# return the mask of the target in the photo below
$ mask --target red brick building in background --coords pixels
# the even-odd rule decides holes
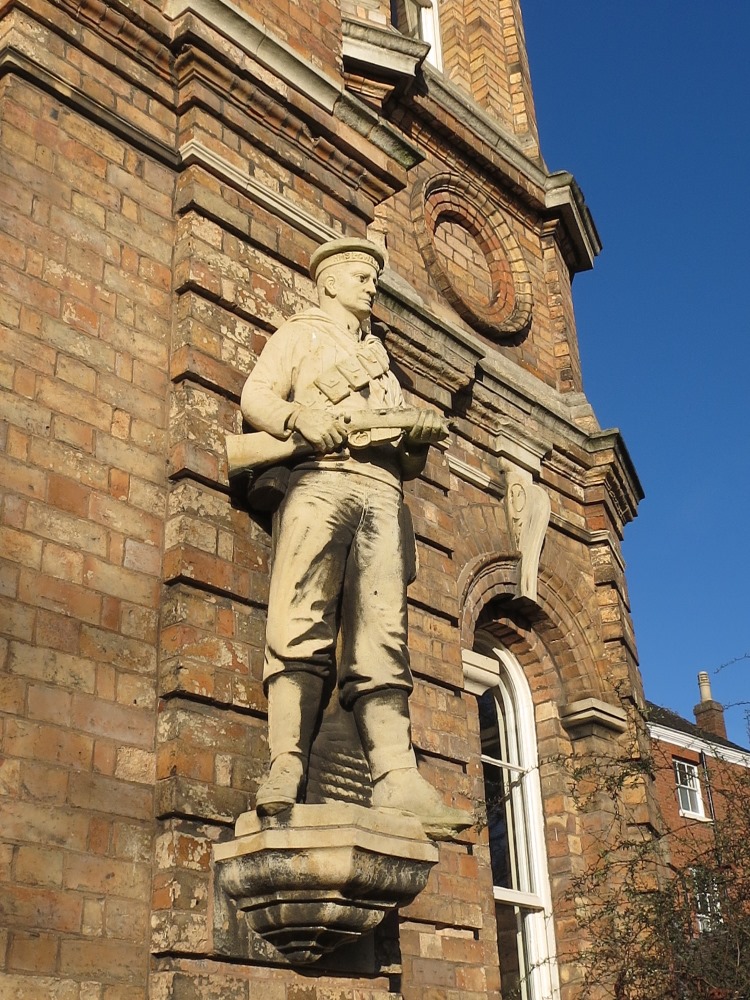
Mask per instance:
[[[665,709],[649,703],[647,711],[655,778],[654,788],[669,849],[670,860],[678,872],[687,877],[694,904],[696,933],[718,930],[724,919],[722,898],[725,880],[738,888],[747,884],[750,855],[747,850],[748,820],[747,802],[750,795],[750,751],[727,739],[723,707],[712,698],[708,673],[699,674],[700,700],[694,710],[696,722],[691,722]]]
[[[3,411],[0,526],[0,803],[0,995],[28,1000],[246,1000],[261,993],[270,1000],[489,1000],[521,989],[528,1000],[577,997],[579,935],[567,889],[611,824],[607,808],[581,810],[567,791],[564,760],[603,753],[639,756],[647,738],[619,539],[642,494],[619,433],[601,430],[583,392],[571,295],[572,276],[592,266],[600,242],[581,193],[570,174],[549,171],[540,153],[518,0],[251,2],[247,0],[3,0],[0,4],[0,365]],[[410,642],[416,686],[411,705],[420,766],[449,802],[475,814],[476,826],[441,850],[426,890],[363,944],[302,972],[252,941],[243,955],[220,948],[214,923],[212,846],[231,838],[235,820],[252,802],[266,758],[262,657],[270,534],[229,490],[223,435],[240,430],[239,391],[263,344],[285,318],[315,299],[306,268],[316,245],[341,234],[370,237],[388,251],[376,312],[408,399],[444,411],[455,430],[408,492],[418,542],[420,574],[410,591]],[[653,806],[646,780],[627,788],[631,822],[650,828]]]

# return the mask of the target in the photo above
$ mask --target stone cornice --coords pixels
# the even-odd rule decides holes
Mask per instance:
[[[527,155],[515,136],[511,136],[501,125],[469,96],[446,80],[441,73],[424,63],[421,73],[426,85],[426,96],[453,118],[456,124],[456,135],[467,129],[474,138],[472,153],[484,160],[487,167],[496,171],[499,161],[506,179],[513,183],[517,192],[548,218],[560,217],[573,253],[568,253],[568,265],[573,273],[593,268],[594,259],[601,249],[601,242],[592,217],[579,187],[570,173],[563,171],[550,173],[538,162]],[[486,147],[494,154],[493,159],[487,159],[485,152]],[[428,110],[428,103],[423,100],[420,104],[422,110]],[[526,182],[519,186],[519,178]]]
[[[481,360],[481,367],[491,378],[484,377],[483,385],[490,390],[493,380],[498,380],[498,393],[507,392],[507,386],[530,404],[530,416],[539,422],[545,432],[544,437],[557,449],[549,455],[550,466],[554,468],[559,459],[558,441],[567,460],[561,473],[584,487],[588,495],[593,487],[604,487],[620,523],[625,525],[636,516],[637,506],[644,494],[632,461],[619,431],[612,429],[590,433],[575,425],[566,397],[524,371],[501,355],[494,354]],[[572,402],[577,408],[580,404],[580,394]]]
[[[324,111],[348,125],[362,137],[407,169],[421,159],[421,154],[398,130],[375,114],[372,109],[347,92],[340,81],[324,73],[262,25],[228,0],[167,0],[164,14],[172,23],[173,41],[191,29],[190,15],[228,39],[281,82],[300,94]]]
[[[292,172],[307,174],[326,193],[337,199],[341,198],[342,186],[348,191],[344,199],[350,208],[366,221],[372,218],[372,207],[405,186],[406,175],[389,156],[361,141],[361,136],[339,125],[331,134],[331,118],[305,97],[282,87],[282,92],[269,92],[257,78],[264,73],[263,68],[247,66],[243,75],[212,56],[212,38],[201,38],[197,45],[186,45],[175,60],[175,76],[178,88],[180,109],[183,113],[194,104],[206,105],[206,88],[223,102],[223,120],[253,145],[279,161]]]
[[[579,446],[575,446],[575,455],[563,449],[563,445],[559,443],[546,455],[544,467],[568,485],[565,494],[575,501],[583,503],[585,498],[586,480],[586,466],[582,464]]]
[[[523,445],[541,456],[547,452],[554,434],[570,438],[580,449],[588,436],[573,423],[564,397],[501,355],[487,356],[487,347],[477,338],[434,314],[410,284],[387,267],[380,281],[376,312],[394,327],[390,343],[396,357],[411,369],[434,379],[452,393],[472,386],[477,412],[469,415],[466,420],[479,422],[489,433],[497,436],[496,454],[509,447],[507,435],[523,422],[513,418],[533,416],[551,429],[549,439],[541,440],[523,432]],[[321,243],[338,235],[335,231],[297,205],[248,175],[199,141],[192,139],[181,145],[180,152],[182,165],[197,164],[242,192],[267,211],[309,238]],[[582,403],[577,394],[574,400],[576,407]]]
[[[426,63],[423,67],[423,73],[428,95],[447,112],[465,125],[484,143],[502,156],[510,164],[527,178],[530,183],[540,189],[544,188],[547,173],[538,163],[527,156],[515,137],[469,95],[453,84],[438,70]]]
[[[348,125],[359,135],[373,143],[379,150],[385,153],[407,171],[425,158],[419,149],[372,109],[346,90],[342,90],[340,98],[334,109],[334,116],[343,123]]]
[[[393,272],[386,269],[380,280],[376,312],[382,314],[386,322],[391,322],[395,329],[388,340],[388,346],[396,360],[406,365],[409,369],[434,381],[452,394],[466,388],[475,378],[477,364],[486,349],[475,340],[461,333],[431,313],[410,285]]]
[[[620,734],[625,732],[627,728],[627,714],[621,706],[615,706],[594,697],[589,697],[560,707],[560,719],[563,726],[570,734],[575,739],[598,734]]]
[[[712,741],[709,734],[699,737],[670,728],[664,725],[647,722],[647,728],[651,739],[670,744],[679,748],[705,754],[726,763],[738,765],[750,769],[750,753],[734,747],[730,747],[717,742]]]
[[[104,106],[41,65],[15,46],[12,34],[4,40],[3,50],[0,54],[0,77],[10,73],[17,74],[77,111],[86,119],[95,122],[108,131],[118,136],[136,148],[175,169],[179,166],[179,154],[170,146],[149,135],[112,109]]]
[[[341,93],[339,82],[308,62],[260,23],[227,0],[167,0],[163,10],[164,16],[173,23],[172,38],[178,38],[185,29],[185,15],[192,14],[231,41],[273,74],[306,95],[311,100],[324,110],[332,113]]]
[[[585,457],[589,449],[599,454],[602,442],[615,440],[616,431],[597,435],[595,447],[587,449],[588,434],[575,424],[567,398],[499,354],[487,355],[487,347],[477,338],[434,314],[410,285],[392,270],[386,269],[381,278],[376,310],[380,317],[393,326],[388,345],[398,361],[453,393],[471,387],[472,401],[465,419],[468,424],[477,423],[495,439],[490,448],[493,454],[517,460],[521,452],[528,457],[520,463],[535,472],[546,454],[551,461],[550,449],[554,440],[566,440],[579,457],[577,462],[567,464],[562,474],[573,477],[584,486],[586,469]],[[180,149],[182,165],[197,164],[244,193],[267,211],[306,236],[320,243],[339,235],[312,215],[237,168],[197,140],[189,140]],[[524,426],[532,421],[543,428],[543,434],[532,435]],[[571,394],[572,410],[583,405],[580,394]],[[536,457],[530,464],[528,454]]]
[[[407,100],[416,103],[420,116],[433,117],[439,129],[438,116],[452,118],[450,133],[451,142],[466,146],[473,158],[478,159],[486,172],[498,174],[528,205],[547,219],[560,218],[567,239],[562,244],[571,273],[590,270],[602,247],[597,230],[580,188],[571,174],[566,171],[548,172],[542,163],[528,156],[517,139],[470,97],[447,80],[439,71],[425,63],[420,66],[419,80],[422,87],[412,89]]]
[[[51,2],[28,0],[10,0],[0,5],[0,16],[4,16],[14,8],[47,25],[52,26],[77,46],[85,50],[81,40],[80,25],[93,30],[108,43],[129,55],[152,73],[157,74],[168,84],[170,75],[168,37],[162,16],[151,4],[137,0],[127,3],[110,0],[55,0]],[[60,16],[61,12],[69,17],[74,29],[67,28]],[[141,77],[138,84],[147,90],[146,81]]]
[[[618,429],[610,429],[586,436],[586,451],[594,458],[595,464],[588,472],[586,478],[587,488],[603,487],[606,492],[606,497],[618,520],[624,525],[636,516],[638,503],[644,498],[644,493],[627,448]]]
[[[604,545],[611,548],[610,544],[611,540],[607,531],[591,531],[552,511],[550,515],[550,525],[562,534],[574,539],[588,546]],[[611,550],[616,553],[616,548]],[[618,559],[618,563],[622,561]]]
[[[574,423],[567,402],[566,396],[520,367],[501,353],[485,354],[480,363],[482,385],[486,391],[497,397],[512,394],[514,405],[523,409],[548,432],[549,441],[560,437],[579,447],[583,446],[588,435]]]
[[[567,235],[573,245],[578,265],[574,270],[579,271],[587,270],[593,267],[595,257],[601,252],[602,244],[591,213],[586,204],[582,191],[571,174],[565,171],[560,171],[548,175],[545,184],[545,206],[549,214],[553,216],[559,213]]]
[[[227,183],[246,194],[252,200],[276,217],[282,220],[304,235],[321,243],[336,238],[339,234],[296,204],[256,180],[244,171],[239,169],[198,140],[192,139],[184,143],[179,150],[181,166],[198,165]]]

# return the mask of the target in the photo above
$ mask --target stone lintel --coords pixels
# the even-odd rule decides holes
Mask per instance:
[[[499,497],[504,496],[504,484],[498,479],[494,478],[451,454],[445,454],[449,470],[460,479],[477,487],[484,492]]]
[[[495,452],[504,465],[521,469],[531,473],[534,478],[538,478],[541,468],[541,462],[550,449],[549,445],[522,432],[519,428],[515,427],[507,429],[498,435],[495,444]]]
[[[573,739],[581,738],[592,735],[599,735],[603,729],[606,733],[613,733],[621,734],[627,730],[627,716],[625,710],[619,706],[615,706],[594,697],[588,697],[560,707],[560,718],[563,726]]]
[[[240,169],[198,139],[191,139],[182,144],[179,150],[182,166],[186,167],[194,164],[202,167],[223,181],[240,190],[271,214],[281,219],[302,234],[321,243],[337,237],[338,233],[289,199],[284,197],[258,181],[245,171]]]

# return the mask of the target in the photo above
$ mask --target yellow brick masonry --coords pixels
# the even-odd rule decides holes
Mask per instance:
[[[520,142],[530,157],[539,157],[538,137],[525,46],[519,0],[444,0],[439,6],[442,37],[444,70],[449,79],[468,93],[484,108],[497,118]]]

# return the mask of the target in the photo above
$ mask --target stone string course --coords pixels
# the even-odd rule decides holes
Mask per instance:
[[[461,652],[483,628],[511,649],[526,671],[536,708],[556,931],[563,955],[575,928],[563,892],[585,859],[586,830],[605,831],[609,816],[576,814],[554,760],[573,751],[556,707],[589,695],[631,707],[641,698],[619,543],[640,491],[620,442],[601,436],[583,397],[570,290],[571,258],[562,221],[544,207],[531,182],[495,156],[493,173],[477,168],[481,138],[453,132],[452,118],[426,90],[395,97],[388,122],[374,129],[364,107],[325,111],[295,84],[295,58],[310,65],[345,93],[341,15],[388,26],[389,4],[265,3],[261,27],[291,54],[283,79],[189,8],[175,18],[169,2],[75,3],[33,0],[0,5],[0,736],[0,994],[33,1000],[324,1000],[498,1000],[499,976],[487,832],[481,823],[441,851],[426,890],[376,935],[374,945],[303,976],[260,949],[247,964],[218,960],[212,940],[211,844],[230,838],[235,817],[250,805],[266,761],[265,698],[260,684],[270,544],[266,523],[250,517],[230,495],[222,437],[240,430],[239,390],[265,342],[282,320],[315,299],[306,268],[319,231],[386,239],[390,263],[378,309],[411,403],[437,405],[456,423],[449,452],[468,467],[502,482],[498,440],[505,433],[544,442],[539,480],[550,495],[554,517],[542,555],[538,607],[513,604],[517,565],[501,499],[452,473],[445,453],[434,448],[423,478],[406,486],[418,541],[420,576],[410,590],[410,644],[416,681],[412,705],[415,742],[424,772],[455,806],[483,813],[477,700],[464,690]],[[473,329],[445,298],[419,251],[409,209],[413,189],[440,172],[458,173],[502,211],[530,276],[533,318],[527,337],[498,346]],[[522,157],[541,170],[519,11],[511,0],[445,0],[443,25],[446,77],[497,119]],[[387,151],[395,123],[418,154],[410,171]],[[563,1000],[574,1000],[577,971],[562,961]],[[261,21],[257,4],[235,0],[240,13]],[[212,155],[180,159],[191,142]]]

